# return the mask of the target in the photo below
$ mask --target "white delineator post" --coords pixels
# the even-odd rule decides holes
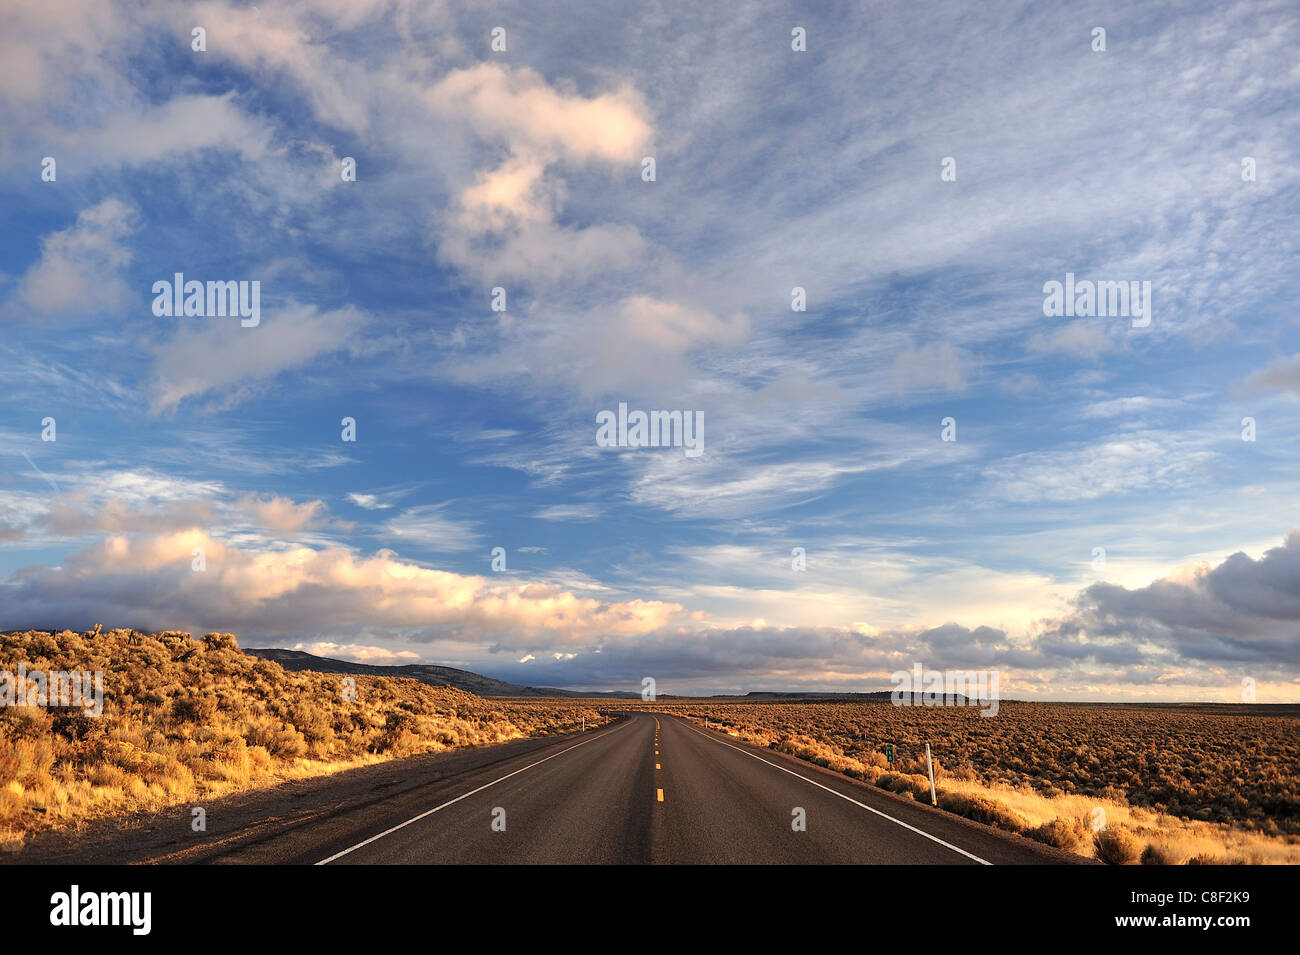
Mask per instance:
[[[926,755],[931,797],[931,805],[937,807],[937,800],[934,777],[933,766],[931,756],[930,744],[926,743]]]

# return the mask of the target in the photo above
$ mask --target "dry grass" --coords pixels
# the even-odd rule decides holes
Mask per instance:
[[[448,687],[431,687],[415,680],[357,676],[354,702],[344,698],[342,675],[286,671],[277,663],[243,655],[231,634],[210,634],[198,641],[179,631],[145,635],[122,629],[97,634],[36,631],[0,634],[0,670],[15,671],[20,662],[30,671],[103,670],[104,709],[101,717],[84,716],[80,709],[17,706],[0,707],[0,847],[15,848],[30,829],[70,825],[91,818],[143,812],[409,755],[577,730],[584,718],[588,728],[610,721],[581,700],[488,700]]]
[[[914,799],[930,800],[923,745],[932,744],[939,804],[946,810],[1086,856],[1117,864],[1300,863],[1300,718],[1288,713],[1270,715],[1227,707],[1142,707],[1002,702],[998,716],[983,719],[974,707],[893,707],[887,702],[663,701],[629,706],[670,713],[710,725],[745,741],[786,753]],[[886,742],[896,745],[896,759],[891,767],[882,751]]]

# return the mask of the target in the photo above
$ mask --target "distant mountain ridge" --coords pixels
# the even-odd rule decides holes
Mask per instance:
[[[547,687],[534,687],[505,682],[462,669],[428,664],[414,664],[391,666],[365,664],[318,656],[302,651],[274,648],[248,648],[243,651],[249,655],[274,661],[291,671],[310,670],[319,672],[411,678],[432,686],[448,686],[486,697],[640,698],[639,694],[630,691],[586,692]]]
[[[776,699],[872,701],[893,701],[895,691],[886,690],[866,692],[827,692],[805,691],[792,692],[772,691],[749,691],[743,698]],[[945,694],[938,692],[933,700],[949,705],[968,705],[976,701],[961,694],[951,693]],[[924,702],[924,694],[920,691],[916,691],[911,694],[913,704],[920,705]],[[904,699],[909,695],[904,692],[899,698]]]
[[[311,670],[321,672],[411,678],[432,686],[448,686],[484,697],[535,697],[641,699],[636,691],[580,691],[549,687],[537,687],[510,683],[462,669],[432,664],[374,665],[318,656],[303,651],[275,648],[247,648],[245,654],[276,661],[290,671]],[[700,699],[764,700],[891,701],[892,690],[869,692],[751,691],[742,695],[718,694]],[[971,705],[976,701],[957,694],[946,694],[941,699],[948,705]],[[659,699],[691,699],[674,694],[658,694]],[[912,701],[914,705],[923,705],[923,694],[915,692]]]

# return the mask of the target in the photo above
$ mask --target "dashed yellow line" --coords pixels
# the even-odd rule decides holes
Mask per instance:
[[[660,726],[659,720],[655,716],[656,729],[654,743],[655,749],[654,751],[656,756],[659,756],[658,742],[658,738]],[[664,794],[662,788],[657,788],[657,802],[661,803],[664,802]],[[661,764],[657,761],[654,768],[661,771]]]

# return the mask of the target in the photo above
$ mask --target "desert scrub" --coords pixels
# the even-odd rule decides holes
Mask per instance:
[[[460,690],[389,677],[355,676],[355,696],[345,693],[342,675],[286,671],[276,662],[243,655],[233,634],[209,633],[197,641],[179,630],[148,634],[121,629],[97,633],[27,631],[0,634],[0,670],[14,672],[21,662],[30,671],[104,671],[103,716],[89,717],[78,709],[17,706],[0,708],[0,844],[14,849],[30,829],[73,824],[84,819],[144,811],[403,756],[566,732],[609,722],[586,700],[486,700]]]
[[[1142,857],[1144,850],[1143,844],[1135,835],[1124,828],[1116,826],[1106,828],[1094,835],[1097,857],[1108,864],[1119,865],[1135,865]]]
[[[1089,841],[1090,833],[1088,829],[1081,821],[1057,818],[1027,830],[1025,834],[1039,842],[1067,851],[1076,852]]]

